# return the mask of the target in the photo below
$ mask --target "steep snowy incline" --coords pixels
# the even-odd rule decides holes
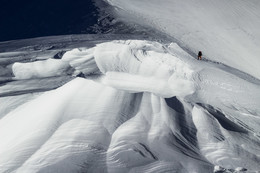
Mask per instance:
[[[0,101],[5,103],[0,111],[0,172],[105,172],[113,173],[130,172],[173,172],[188,173],[192,172],[205,173],[221,170],[227,170],[231,172],[247,170],[252,172],[260,170],[259,164],[260,160],[260,81],[244,73],[217,63],[196,60],[174,43],[166,45],[150,41],[126,40],[102,43],[90,48],[78,48],[66,51],[62,57],[53,63],[53,59],[47,59],[33,62],[15,63],[11,66],[17,81],[29,81],[23,85],[37,83],[39,79],[53,76],[53,74],[64,75],[67,68],[72,76],[80,75],[86,78],[75,78],[57,89],[32,95],[14,95],[6,97],[2,97]],[[13,88],[12,81],[0,87],[0,91],[4,88]],[[50,69],[41,71],[51,63]],[[27,100],[22,104],[21,99]]]
[[[200,50],[204,53],[205,57],[212,60],[223,63],[250,74],[260,79],[260,55],[260,51],[259,47],[260,43],[260,1],[256,0],[202,0],[161,0],[158,4],[158,0],[132,0],[128,1],[122,0],[108,0],[108,2],[114,6],[118,7],[117,12],[120,17],[127,21],[133,21],[143,25],[151,27],[166,33],[176,39],[181,46],[187,48],[195,54]]]

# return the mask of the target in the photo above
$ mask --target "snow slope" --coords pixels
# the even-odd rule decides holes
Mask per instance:
[[[260,79],[260,51],[259,47],[260,43],[260,1],[256,0],[202,0],[160,0],[159,4],[157,0],[108,0],[109,3],[117,8],[117,14],[126,21],[133,21],[139,24],[154,28],[163,32],[175,38],[180,45],[188,49],[195,54],[200,50],[201,50],[206,58],[215,61],[220,62],[250,74],[259,79]]]
[[[163,44],[151,41],[131,40],[104,42],[93,47],[83,47],[69,50],[58,60],[48,59],[32,62],[14,63],[12,67],[16,81],[30,81],[53,76],[53,74],[64,75],[64,69],[70,70],[69,75],[75,76],[81,74],[86,78],[76,78],[53,90],[34,95],[15,96],[1,97],[1,103],[5,102],[0,112],[0,172],[119,172],[191,172],[206,173],[221,170],[247,170],[253,172],[259,171],[260,153],[260,81],[241,72],[221,64],[196,60],[174,43],[170,44]],[[5,87],[13,87],[10,82],[0,87],[0,91]],[[50,70],[42,70],[49,67],[51,62]],[[22,104],[21,99],[27,100]],[[17,100],[17,105],[13,104]]]

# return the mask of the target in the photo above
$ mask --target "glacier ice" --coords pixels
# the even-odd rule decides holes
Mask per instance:
[[[100,43],[93,47],[81,47],[67,50],[60,59],[45,59],[32,62],[19,62],[12,65],[15,83],[11,82],[0,87],[0,91],[8,94],[1,96],[0,123],[0,172],[139,172],[196,172],[205,173],[224,170],[242,171],[247,170],[253,172],[260,171],[260,118],[260,81],[245,74],[222,64],[204,61],[197,61],[175,43],[169,44],[140,40],[119,40]],[[34,94],[26,93],[15,95],[10,91],[30,86],[34,89],[48,87],[51,91],[37,90]],[[76,76],[80,73],[84,74],[85,78],[75,77],[66,80],[63,75]],[[55,77],[56,81],[51,78],[56,75],[61,77]]]

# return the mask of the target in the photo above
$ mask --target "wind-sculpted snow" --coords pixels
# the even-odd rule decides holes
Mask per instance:
[[[12,67],[13,74],[14,74],[17,79],[24,79],[37,78],[55,76],[59,76],[63,74],[66,74],[69,68],[69,65],[61,61],[54,59],[49,59],[42,61],[38,61],[30,63],[14,63]]]
[[[253,134],[248,133],[247,131],[240,127],[235,125],[235,123],[232,127],[233,122],[224,122],[216,116],[221,116],[221,114],[207,111],[194,107],[193,112],[193,120],[195,125],[197,129],[197,136],[198,144],[200,148],[202,154],[212,163],[216,165],[227,165],[234,168],[237,167],[241,167],[242,165],[250,170],[254,169],[259,170],[260,166],[259,167],[260,158],[258,153],[254,153],[256,149],[259,153],[259,141],[254,139]],[[225,128],[225,125],[221,123],[228,123],[226,124],[229,129]]]
[[[176,44],[162,44],[157,42],[136,40],[126,40],[124,41],[112,41],[99,44],[93,47],[82,47],[68,50],[58,59],[47,58],[32,62],[14,63],[12,67],[15,81],[5,83],[0,90],[5,92],[0,99],[1,103],[0,116],[0,172],[109,172],[113,173],[132,172],[176,172],[185,173],[196,172],[200,173],[245,171],[254,172],[259,171],[260,153],[260,81],[235,69],[208,61],[198,61],[185,52]],[[34,90],[29,91],[35,94],[11,92],[31,86]],[[53,81],[53,76],[58,76],[57,81]],[[49,87],[50,91],[45,91],[43,87]],[[63,78],[67,75],[74,79]],[[50,80],[55,84],[49,85]]]
[[[201,50],[206,58],[214,61],[221,62],[228,65],[250,74],[260,79],[260,63],[259,59],[260,51],[259,47],[260,43],[260,2],[257,0],[187,0],[160,0],[159,4],[157,0],[132,0],[128,1],[124,0],[106,0],[112,5],[116,7],[116,11],[120,19],[137,23],[141,25],[154,28],[176,39],[181,46],[187,48],[195,54]]]
[[[98,45],[94,53],[96,62],[101,72],[106,74],[106,78],[104,78],[104,82],[109,85],[119,89],[135,92],[150,92],[163,97],[184,96],[194,92],[194,83],[190,80],[192,72],[188,65],[176,57],[167,52],[163,46],[159,44],[154,44],[143,41],[133,41],[119,42],[121,41],[113,43],[105,43]]]

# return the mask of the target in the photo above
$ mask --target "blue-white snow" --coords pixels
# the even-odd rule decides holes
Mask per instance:
[[[39,50],[29,46],[20,46],[23,41],[1,43],[0,47],[5,44],[11,47],[17,44],[18,47],[0,54],[1,81],[6,81],[0,87],[0,172],[69,172],[107,172],[112,173],[135,172],[176,172],[180,173],[237,172],[260,172],[260,88],[259,69],[255,67],[259,62],[255,45],[259,40],[259,31],[255,31],[254,43],[247,40],[242,51],[236,43],[230,50],[223,44],[218,44],[218,35],[205,37],[209,42],[201,47],[206,49],[206,56],[217,53],[212,48],[218,46],[218,58],[212,60],[223,60],[221,64],[210,61],[198,61],[175,43],[161,43],[153,41],[139,40],[120,40],[110,41],[104,40],[93,45],[88,45],[80,40],[73,46],[69,45],[59,48],[62,36],[54,46],[44,45]],[[191,13],[199,15],[194,7],[195,1],[180,2],[163,0],[160,5],[168,8],[153,8],[159,5],[155,0],[148,1],[144,0],[125,2],[118,0],[112,0],[111,3],[142,17],[154,20],[153,16],[147,17],[140,9],[150,8],[169,15],[173,10],[177,6],[189,7]],[[192,31],[187,42],[178,38],[178,32],[184,31],[181,26],[181,30],[167,31],[174,36],[188,46],[189,50],[196,49],[198,35]],[[252,49],[247,60],[249,64],[243,63],[240,56],[235,56],[247,49]],[[239,1],[241,5],[246,4],[255,8],[260,4],[256,1]],[[186,18],[185,25],[191,27],[195,23]],[[146,23],[155,27],[164,25],[150,22]],[[225,5],[224,1],[216,1],[216,6]],[[223,32],[216,29],[212,23],[208,23],[214,31]],[[157,21],[163,21],[168,18],[163,15]],[[240,39],[234,35],[229,35],[234,39]],[[236,6],[235,2],[230,1],[230,5]],[[234,63],[241,62],[241,68]],[[206,11],[211,15],[217,13]],[[59,51],[59,57],[54,58]],[[180,17],[187,13],[182,12]]]

